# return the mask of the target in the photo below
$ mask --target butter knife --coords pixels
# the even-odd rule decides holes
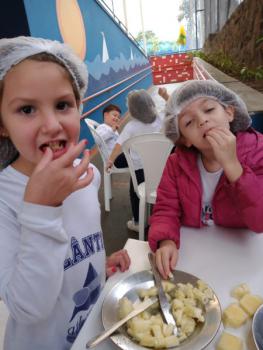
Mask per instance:
[[[111,335],[116,330],[129,320],[134,317],[148,308],[156,302],[157,302],[157,298],[149,298],[135,306],[133,311],[132,311],[125,317],[113,325],[108,329],[104,331],[98,335],[94,337],[86,344],[86,348],[89,349],[94,347]]]
[[[154,256],[150,251],[148,255],[149,260],[152,270],[155,282],[158,292],[159,301],[161,309],[164,319],[165,320],[167,324],[171,324],[174,326],[173,335],[177,335],[178,332],[175,320],[173,316],[170,311],[170,304],[165,294],[162,284],[162,279],[157,268]]]

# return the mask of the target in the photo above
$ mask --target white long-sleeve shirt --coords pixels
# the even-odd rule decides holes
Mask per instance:
[[[101,136],[107,146],[109,155],[110,155],[115,145],[119,135],[118,131],[113,131],[112,127],[104,123],[102,124],[100,124],[96,129],[97,133]]]
[[[4,346],[4,350],[66,350],[70,348],[84,322],[96,301],[105,282],[105,252],[100,222],[100,208],[97,195],[100,182],[100,174],[94,166],[94,178],[91,184],[84,189],[74,192],[66,199],[61,207],[49,207],[24,202],[23,197],[28,178],[10,166],[0,172],[0,296],[8,307],[10,315],[7,325]]]

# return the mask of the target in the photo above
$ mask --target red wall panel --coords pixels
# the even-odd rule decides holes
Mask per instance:
[[[176,54],[159,56],[151,56],[150,59],[151,67],[152,65],[153,82],[155,85],[171,83],[184,81],[189,80],[193,78],[192,58],[188,54],[184,53],[180,53]]]

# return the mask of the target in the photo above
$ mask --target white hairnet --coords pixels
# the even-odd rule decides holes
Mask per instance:
[[[0,80],[3,80],[8,71],[13,67],[25,59],[40,53],[47,53],[57,58],[69,73],[72,77],[79,92],[80,98],[83,98],[87,88],[88,78],[88,73],[86,65],[72,50],[68,45],[59,42],[46,39],[20,36],[18,37],[5,39],[0,39]]]
[[[20,36],[18,37],[5,39],[0,39],[0,81],[2,81],[10,69],[22,61],[37,54],[44,53],[50,54],[58,60],[62,64],[72,77],[81,100],[83,98],[87,88],[88,80],[88,73],[86,65],[72,50],[68,45],[46,39]],[[12,162],[18,155],[18,153],[12,142],[9,138],[1,136],[0,139],[0,170]]]
[[[128,95],[127,105],[131,116],[132,117],[144,123],[148,124],[152,123],[156,119],[157,113],[155,104],[150,94],[145,90],[141,89],[142,90],[137,90],[131,91]]]
[[[187,105],[200,98],[206,97],[214,99],[224,106],[234,106],[234,118],[232,122],[230,122],[230,130],[234,133],[246,130],[251,125],[252,121],[248,113],[247,108],[243,100],[234,92],[218,82],[211,80],[194,80],[192,81],[188,81],[184,83],[172,93],[167,103],[166,108],[165,135],[174,142],[176,142],[180,136],[180,132],[178,126],[178,116]]]

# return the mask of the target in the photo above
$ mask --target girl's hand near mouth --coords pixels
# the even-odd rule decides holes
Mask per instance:
[[[82,140],[76,145],[70,145],[68,151],[59,158],[53,160],[53,153],[50,148],[46,148],[43,157],[33,172],[26,187],[24,198],[25,201],[41,205],[52,206],[59,206],[73,192],[89,185],[93,178],[93,169],[89,165],[89,151],[85,151],[86,140]],[[72,162],[84,151],[84,155],[80,163],[74,167]]]
[[[220,127],[216,127],[209,130],[206,134],[206,139],[210,144],[214,153],[214,155],[217,161],[222,167],[226,176],[230,182],[234,182],[242,175],[243,171],[242,167],[238,159],[236,151],[236,136],[228,129]]]

